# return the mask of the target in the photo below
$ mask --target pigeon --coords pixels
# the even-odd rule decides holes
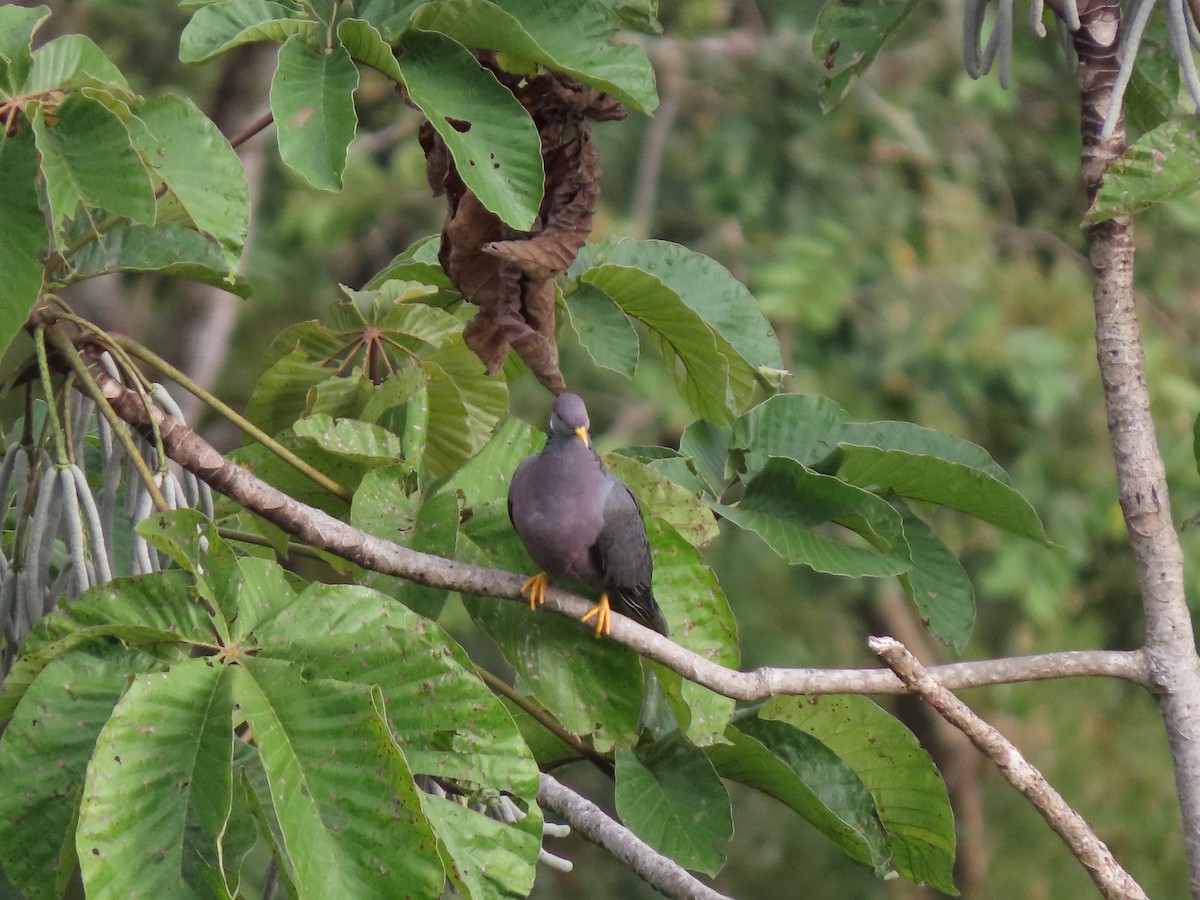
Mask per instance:
[[[508,495],[509,518],[529,554],[542,571],[525,582],[522,589],[534,611],[543,602],[551,576],[602,590],[600,601],[582,619],[586,624],[594,620],[596,637],[609,634],[611,608],[666,636],[669,632],[665,618],[654,597],[651,584],[653,564],[640,505],[630,488],[608,470],[590,444],[588,413],[581,396],[563,392],[554,402],[544,450],[521,461],[511,480]]]

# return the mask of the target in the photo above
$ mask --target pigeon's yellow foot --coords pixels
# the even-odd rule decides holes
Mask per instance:
[[[539,605],[544,603],[547,589],[550,581],[550,575],[545,572],[541,572],[526,580],[521,589],[522,595],[528,595],[531,611],[536,611]]]
[[[587,623],[594,618],[596,619],[595,630],[596,637],[607,636],[611,634],[610,613],[610,605],[608,595],[603,593],[598,604],[582,617],[581,621]]]

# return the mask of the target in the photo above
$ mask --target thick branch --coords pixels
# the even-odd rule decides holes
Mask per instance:
[[[241,506],[265,518],[301,540],[366,568],[429,586],[526,603],[520,592],[526,576],[475,566],[415,551],[363,532],[277,490],[231,462],[181,422],[155,409],[165,451],[171,458]],[[733,699],[754,701],[780,695],[845,693],[896,694],[908,690],[893,673],[885,669],[844,669],[840,670],[765,668],[746,673],[728,669],[684,648],[623,616],[613,615],[611,638],[650,659],[656,660],[686,678]],[[954,690],[986,685],[1081,676],[1109,676],[1147,684],[1140,651],[1075,651],[1028,657],[956,663],[930,669],[943,685]],[[100,371],[92,370],[105,396],[122,419],[137,427],[147,427],[149,414],[138,396]],[[594,604],[562,589],[550,588],[544,608],[578,620]]]
[[[1193,627],[1184,592],[1183,554],[1172,519],[1164,462],[1159,451],[1145,376],[1145,360],[1136,313],[1133,288],[1134,246],[1130,218],[1120,217],[1089,228],[1097,350],[1121,506],[1134,556],[1146,623],[1145,660],[1165,725],[1174,765],[1193,897],[1200,898],[1200,679]],[[1094,203],[1107,168],[1125,151],[1125,133],[1120,116],[1110,138],[1102,137],[1101,126],[1106,117],[1119,64],[1119,6],[1116,0],[1093,0],[1080,6],[1081,28],[1073,35],[1080,66],[1082,141],[1082,165],[1090,204]]]
[[[1122,867],[1080,814],[1070,807],[1039,771],[997,730],[975,714],[969,707],[936,681],[903,645],[891,638],[869,638],[869,645],[916,694],[940,715],[964,733],[976,747],[993,761],[1007,780],[1030,801],[1084,867],[1103,896],[1115,900],[1148,900],[1145,892]]]
[[[658,890],[669,897],[703,900],[730,900],[701,882],[676,863],[659,854],[589,800],[566,787],[548,774],[542,773],[537,798],[540,805],[559,814],[582,836],[606,850]]]

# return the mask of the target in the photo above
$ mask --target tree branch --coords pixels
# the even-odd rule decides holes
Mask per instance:
[[[541,773],[537,800],[540,805],[559,814],[582,836],[606,850],[658,890],[669,897],[703,900],[731,900],[698,880],[675,862],[659,854],[589,800],[566,787],[548,774]]]
[[[1193,627],[1185,596],[1183,554],[1173,523],[1165,468],[1158,446],[1145,377],[1145,358],[1136,313],[1134,291],[1134,243],[1131,219],[1125,215],[1087,228],[1092,268],[1097,354],[1112,445],[1120,503],[1134,557],[1146,624],[1145,661],[1166,730],[1174,766],[1193,896],[1200,899],[1200,674]],[[1106,170],[1126,151],[1123,115],[1109,116],[1120,60],[1120,7],[1117,0],[1092,0],[1080,5],[1081,27],[1073,36],[1080,64],[1082,167],[1090,204],[1096,200]],[[1103,136],[1103,123],[1110,117],[1115,124],[1110,137]]]
[[[521,591],[525,576],[467,564],[412,550],[366,533],[286,495],[230,461],[180,421],[155,408],[148,412],[138,395],[111,378],[98,365],[91,368],[104,396],[123,420],[138,428],[148,428],[151,414],[157,419],[164,449],[171,458],[229,498],[305,542],[367,568],[432,587],[526,603]],[[733,699],[755,701],[781,695],[846,693],[857,694],[895,694],[907,692],[906,686],[888,669],[826,669],[762,668],[746,673],[723,667],[622,616],[613,615],[611,638],[644,656],[657,661],[686,678]],[[1141,651],[1070,651],[1036,656],[947,664],[929,670],[945,686],[954,690],[985,685],[1084,676],[1109,676],[1147,685],[1148,679]],[[552,586],[543,608],[578,620],[593,604],[584,598]]]
[[[978,749],[993,761],[1007,780],[1028,799],[1084,867],[1103,896],[1112,900],[1149,900],[1144,891],[1122,867],[1080,814],[1070,807],[1036,767],[1027,761],[1014,745],[938,682],[901,643],[891,638],[871,637],[868,642],[871,649],[884,660],[908,687],[940,715],[964,733]]]

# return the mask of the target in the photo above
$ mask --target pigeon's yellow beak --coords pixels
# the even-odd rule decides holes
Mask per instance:
[[[587,428],[585,426],[581,426],[573,430],[585,447],[590,447],[590,441]]]

